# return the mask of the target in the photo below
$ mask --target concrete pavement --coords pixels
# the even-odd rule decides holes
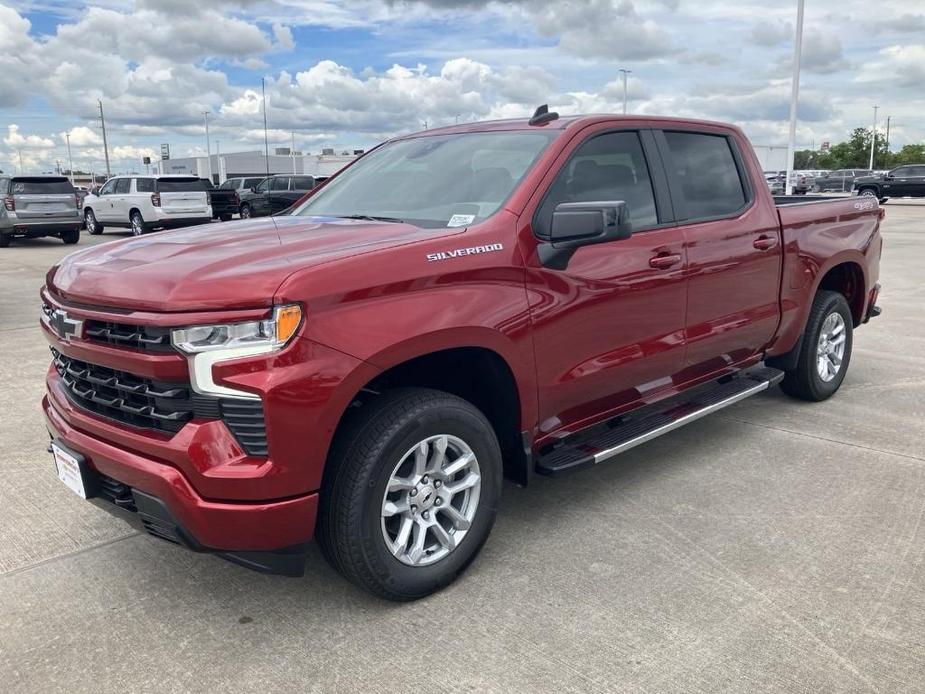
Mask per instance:
[[[370,597],[341,580],[313,548],[304,579],[268,577],[146,537],[80,500],[56,480],[46,448],[47,437],[38,408],[49,353],[37,326],[37,293],[47,267],[72,249],[52,240],[19,242],[0,252],[0,453],[0,689],[10,692],[364,691],[497,692],[925,692],[925,385],[925,205],[890,202],[884,230],[882,317],[857,332],[850,372],[839,395],[824,404],[797,403],[774,390],[638,448],[603,466],[559,480],[540,479],[528,489],[506,486],[497,526],[483,553],[461,580],[440,594],[413,604],[393,605]],[[80,247],[101,241],[84,235]]]

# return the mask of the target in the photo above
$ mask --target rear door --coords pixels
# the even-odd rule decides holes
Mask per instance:
[[[272,179],[270,185],[269,210],[271,214],[283,210],[291,204],[288,200],[289,196],[290,177],[284,176],[280,176]]]
[[[165,177],[157,179],[156,186],[160,197],[162,210],[168,214],[179,218],[184,216],[197,217],[208,216],[208,194],[206,186],[206,182],[197,177]]]
[[[14,177],[10,183],[10,192],[14,202],[16,217],[23,221],[65,221],[77,220],[79,216],[76,201],[76,192],[68,179],[64,177]]]
[[[727,368],[761,353],[776,331],[780,316],[779,297],[782,257],[779,222],[775,207],[763,201],[752,188],[745,163],[735,139],[727,131],[706,127],[662,131],[656,134],[670,184],[676,220],[682,225],[687,262],[688,298],[685,369],[687,378],[699,378]]]
[[[910,182],[909,191],[910,189],[909,195],[918,196],[925,196],[925,166],[919,165],[909,167],[908,179]]]

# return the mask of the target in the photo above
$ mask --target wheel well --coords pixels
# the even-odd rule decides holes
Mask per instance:
[[[141,215],[140,209],[136,207],[132,207],[129,211],[129,216],[130,220],[132,216],[135,212],[137,212]]]
[[[369,382],[357,395],[356,402],[360,404],[382,392],[399,387],[424,387],[451,393],[469,401],[484,414],[495,432],[502,451],[505,476],[521,484],[527,483],[529,462],[520,430],[520,401],[516,383],[511,369],[500,355],[488,348],[466,347],[440,351],[421,356],[393,366]],[[338,426],[338,431],[344,425],[345,414]]]
[[[840,293],[845,297],[851,309],[853,320],[855,327],[861,324],[863,317],[862,313],[866,295],[866,289],[864,285],[864,277],[862,268],[855,262],[846,262],[831,268],[822,279],[819,285],[819,290],[828,290]]]

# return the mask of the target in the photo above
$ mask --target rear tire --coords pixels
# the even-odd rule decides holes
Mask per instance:
[[[221,222],[227,222],[231,220],[232,219],[232,215],[221,215],[219,218]]]
[[[79,242],[80,234],[79,230],[73,230],[69,231],[61,232],[60,237],[64,244],[69,245],[77,244]]]
[[[0,248],[7,248],[11,245],[12,237],[7,235],[0,234]]]
[[[88,233],[92,235],[99,235],[103,233],[104,227],[98,222],[92,209],[87,209],[84,215],[85,223]]]
[[[130,218],[131,228],[133,236],[141,236],[147,232],[147,228],[140,212],[136,210],[131,213]]]
[[[422,598],[448,585],[470,564],[486,541],[495,519],[502,482],[502,457],[495,433],[484,415],[470,403],[449,393],[409,387],[388,392],[349,414],[333,448],[321,495],[317,537],[325,555],[332,566],[353,583],[383,598],[402,602]]]
[[[786,373],[780,387],[786,394],[799,399],[816,402],[828,399],[840,388],[849,367],[853,342],[853,320],[850,309],[844,296],[837,292],[820,290],[815,297],[802,339],[800,353],[796,368]]]
[[[242,219],[248,219],[252,217],[252,212],[251,207],[247,204],[243,204],[240,209],[240,215]]]
[[[859,191],[859,195],[861,196],[874,197],[878,197],[877,191],[872,188],[864,188]]]

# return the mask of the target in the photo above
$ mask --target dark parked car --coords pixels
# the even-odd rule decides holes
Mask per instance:
[[[858,178],[854,183],[854,192],[859,195],[881,198],[898,197],[925,197],[925,164],[914,164],[901,166],[881,175],[875,175]]]
[[[209,179],[201,179],[206,187],[209,197],[209,202],[212,209],[213,219],[218,219],[222,221],[227,221],[231,220],[233,215],[237,213],[239,208],[239,198],[236,191],[220,187],[216,188]]]
[[[851,191],[855,180],[860,177],[869,176],[872,172],[869,170],[855,169],[840,169],[816,178],[815,181],[814,192],[844,192]]]
[[[317,183],[314,177],[301,175],[275,175],[263,180],[254,188],[238,192],[241,200],[240,209],[241,218],[245,218],[270,215],[287,209],[315,187]]]

